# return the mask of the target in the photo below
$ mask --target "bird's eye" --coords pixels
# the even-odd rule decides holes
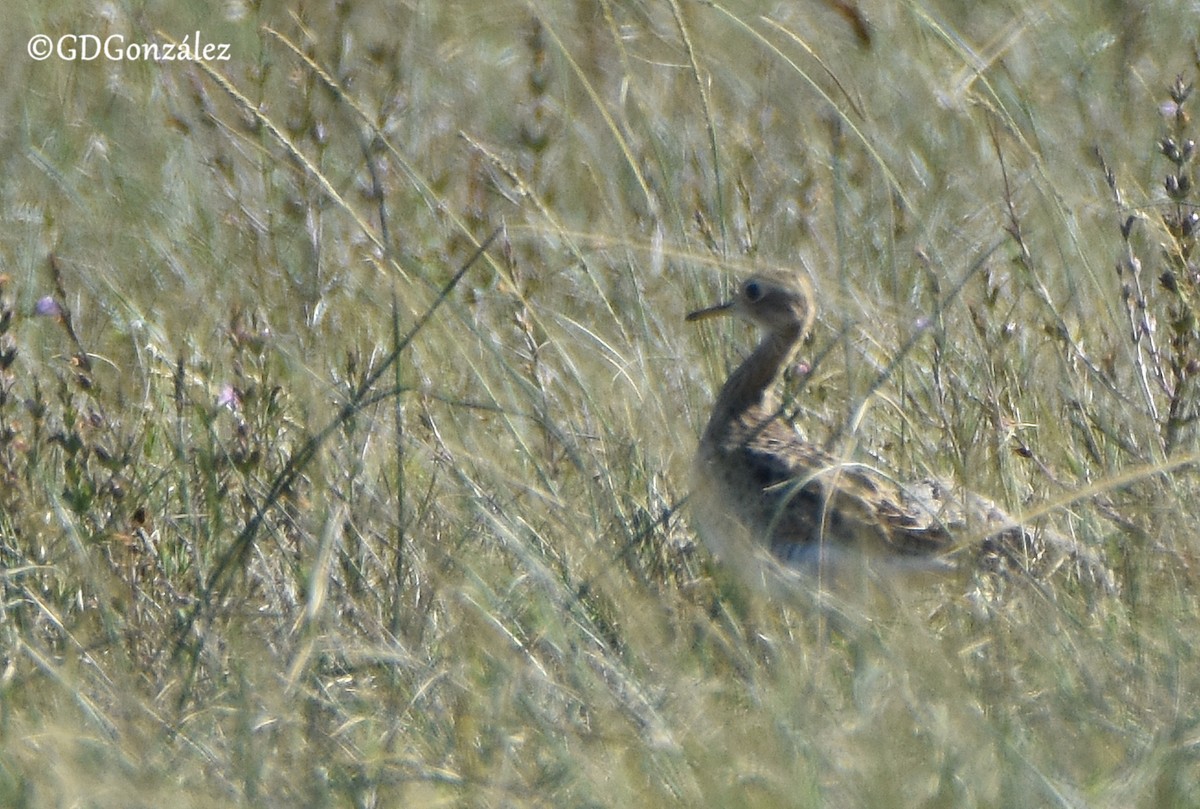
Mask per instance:
[[[752,303],[756,302],[762,297],[763,293],[761,286],[757,281],[749,281],[744,285],[743,292],[747,300]]]

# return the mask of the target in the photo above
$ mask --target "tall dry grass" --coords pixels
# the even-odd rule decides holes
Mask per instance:
[[[0,244],[0,804],[16,806],[1192,806],[1199,800],[1195,460],[1197,346],[1193,94],[1198,52],[1187,6],[891,4],[625,3],[230,4],[213,11],[120,3],[21,8],[6,29]],[[910,478],[934,472],[990,494],[1017,512],[1044,511],[1115,564],[1123,593],[1106,601],[1065,586],[981,612],[950,585],[904,593],[839,614],[808,592],[773,598],[741,588],[697,546],[687,524],[688,462],[715,387],[753,339],[742,327],[692,332],[681,317],[753,267],[790,266],[811,274],[822,304],[803,389],[790,380],[797,426]],[[24,55],[29,35],[120,32],[130,41],[178,39],[194,31],[232,48],[229,63],[35,62]]]

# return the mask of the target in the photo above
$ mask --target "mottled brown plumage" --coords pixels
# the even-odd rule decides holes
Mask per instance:
[[[700,442],[695,461],[694,511],[702,536],[718,556],[740,566],[757,545],[788,566],[806,569],[838,563],[849,554],[912,568],[932,570],[951,569],[970,559],[975,566],[1017,568],[1043,576],[1067,563],[1084,578],[1112,589],[1112,574],[1092,556],[1059,534],[1020,525],[990,500],[933,479],[902,486],[875,468],[845,461],[803,440],[780,415],[774,384],[813,322],[811,287],[799,276],[762,272],[745,281],[732,301],[687,315],[693,321],[731,313],[754,322],[763,332],[758,347],[730,376],[722,388]]]

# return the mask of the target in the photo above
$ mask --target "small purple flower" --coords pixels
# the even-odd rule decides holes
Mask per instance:
[[[51,296],[44,296],[37,301],[35,305],[35,314],[39,316],[59,318],[63,317],[63,310],[56,300]]]
[[[232,411],[237,411],[240,407],[240,398],[235,388],[230,383],[226,383],[221,386],[217,402],[217,408],[225,407]]]

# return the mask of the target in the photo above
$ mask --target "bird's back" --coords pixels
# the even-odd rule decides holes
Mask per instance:
[[[1042,578],[1066,565],[1074,567],[1078,577],[1112,591],[1113,575],[1099,560],[1076,543],[1048,529],[1023,525],[987,498],[932,478],[902,486],[870,466],[847,462],[803,440],[787,423],[775,417],[737,419],[724,434],[702,443],[696,462],[697,496],[701,498],[700,513],[723,512],[723,518],[707,519],[706,539],[716,545],[719,554],[728,537],[710,537],[711,532],[739,532],[786,565],[805,568],[853,554],[900,566],[928,570],[956,568],[969,559],[972,568],[1018,570]]]
[[[953,547],[953,539],[932,511],[915,507],[905,492],[872,468],[842,461],[818,447],[803,441],[786,423],[772,418],[757,420],[751,418],[734,422],[726,434],[702,445],[696,461],[697,490],[734,514],[756,541],[765,545],[778,560],[788,563],[803,563],[823,547],[875,555],[931,558]]]

